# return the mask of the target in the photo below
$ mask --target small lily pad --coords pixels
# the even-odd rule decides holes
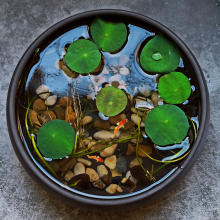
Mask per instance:
[[[57,159],[62,158],[70,154],[71,154],[72,151],[74,147],[75,139],[75,132],[71,125],[68,123],[62,120],[57,119],[48,122],[43,125],[39,130],[37,137],[37,145],[40,151],[45,157],[53,159]]]
[[[180,60],[180,53],[178,48],[175,43],[166,38],[163,34],[158,34],[145,45],[141,53],[140,58],[140,63],[144,70],[145,70],[152,73],[168,73],[173,71],[178,67]]]
[[[174,105],[172,105],[166,104],[168,105],[163,105],[153,109],[149,112],[145,120],[145,130],[147,134],[155,144],[162,146],[171,145],[171,144],[180,143],[186,137],[189,127],[188,119],[187,118],[184,112],[178,107]]]
[[[67,52],[65,56],[65,61],[68,67],[72,70],[78,73],[85,74],[89,73],[96,69],[98,66],[101,60],[101,54],[96,44],[88,40],[83,39],[79,39],[79,40],[74,41],[68,48]]]
[[[166,102],[172,104],[178,104],[182,103],[187,100],[187,99],[190,95],[191,91],[191,88],[189,80],[183,73],[179,72],[172,72],[170,73],[165,75],[161,77],[160,77],[158,85],[158,91],[162,99]]]
[[[96,104],[99,111],[106,116],[114,116],[118,114],[124,110],[127,104],[127,98],[124,92],[120,89],[111,86],[103,88],[102,88],[97,95],[96,100]]]
[[[118,50],[122,47],[125,42],[127,38],[127,29],[125,24],[121,22],[117,23],[112,22],[104,20],[98,17],[91,23],[90,30],[91,35],[94,41],[102,51],[109,52],[114,52]]]

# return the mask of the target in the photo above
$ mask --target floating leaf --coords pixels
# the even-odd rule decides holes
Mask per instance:
[[[145,120],[145,130],[147,134],[152,140],[155,144],[162,146],[169,145],[177,143],[181,143],[182,140],[186,137],[189,127],[188,119],[187,118],[184,112],[178,107],[174,105],[172,105],[166,104],[168,105],[163,105],[153,109],[149,112]]]
[[[168,39],[162,34],[158,34],[145,45],[141,53],[140,58],[140,63],[144,70],[154,73],[166,73],[174,71],[177,68],[180,61],[180,53],[178,48],[174,42],[172,42]]]
[[[172,72],[170,73],[165,75],[161,77],[160,77],[158,85],[158,91],[162,99],[166,102],[172,104],[178,104],[182,103],[187,100],[187,99],[190,95],[191,91],[191,88],[189,80],[183,73],[179,72]]]
[[[62,120],[57,119],[48,122],[43,125],[40,129],[38,133],[37,140],[37,144],[40,151],[44,156],[50,158],[54,159],[58,159],[66,156],[70,154],[71,154],[72,151],[74,147],[75,139],[75,132],[71,125],[68,123]]]
[[[101,54],[97,46],[92,42],[88,40],[83,39],[79,39],[79,40],[74,41],[69,47],[65,56],[65,61],[68,67],[77,73],[86,74],[91,72],[97,68],[101,60]]]
[[[96,100],[96,104],[99,111],[106,116],[114,116],[118,114],[124,110],[127,104],[127,98],[124,92],[120,89],[111,86],[103,88],[102,88],[97,95]]]
[[[127,29],[125,24],[121,22],[117,23],[107,21],[102,19],[98,17],[92,23],[90,27],[90,32],[92,37],[94,41],[102,51],[109,52],[114,52],[118,50],[122,47],[125,42],[127,38]]]

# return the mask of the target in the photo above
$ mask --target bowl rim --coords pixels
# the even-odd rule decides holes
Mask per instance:
[[[40,35],[28,48],[20,60],[16,68],[12,77],[8,92],[6,112],[7,118],[7,124],[10,138],[14,149],[21,163],[31,177],[44,189],[55,197],[69,204],[82,208],[97,211],[114,211],[129,210],[153,201],[160,197],[169,191],[182,180],[192,167],[198,158],[204,144],[208,131],[210,112],[210,106],[208,90],[202,71],[196,59],[190,50],[180,38],[170,30],[158,22],[148,17],[133,12],[115,9],[99,9],[85,12],[71,16],[55,24]],[[108,199],[93,198],[86,196],[80,195],[61,187],[46,176],[33,162],[25,148],[17,128],[16,105],[16,95],[21,75],[28,60],[38,46],[46,39],[65,25],[84,19],[89,16],[107,16],[123,16],[135,19],[153,26],[167,35],[170,39],[174,41],[183,52],[189,61],[195,73],[200,88],[201,100],[201,111],[200,124],[197,138],[191,151],[180,167],[176,169],[174,173],[158,185],[155,186],[149,190],[138,194],[125,197]]]

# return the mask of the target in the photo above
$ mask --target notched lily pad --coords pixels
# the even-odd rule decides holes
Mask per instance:
[[[145,70],[152,73],[168,73],[173,71],[178,67],[180,60],[180,53],[178,48],[175,43],[166,38],[163,34],[158,34],[145,45],[141,53],[140,58],[140,63],[144,70]]]
[[[89,73],[96,69],[99,65],[101,60],[101,54],[96,44],[88,40],[83,39],[79,39],[79,40],[74,41],[68,48],[67,52],[65,56],[65,61],[68,67],[72,70],[78,73],[85,74]]]
[[[90,30],[91,35],[94,41],[102,51],[109,52],[114,52],[118,50],[122,47],[125,42],[127,38],[127,29],[125,24],[121,22],[117,23],[107,21],[98,17],[91,23]]]
[[[145,130],[147,134],[152,140],[155,144],[162,146],[171,145],[171,144],[180,143],[186,137],[189,127],[188,119],[187,118],[184,112],[178,107],[174,105],[172,105],[166,104],[168,105],[163,105],[156,108],[155,108],[149,112],[145,120]]]
[[[37,140],[37,144],[40,151],[45,157],[53,159],[57,159],[62,158],[70,154],[71,154],[72,151],[74,147],[75,141],[75,132],[71,125],[68,123],[62,120],[57,119],[48,122],[43,125],[40,129],[38,133]]]
[[[102,88],[97,95],[96,100],[96,104],[99,111],[106,116],[114,116],[118,114],[124,110],[127,104],[127,97],[124,92],[120,89],[111,86],[103,88]]]
[[[187,100],[187,99],[190,95],[191,91],[191,88],[189,80],[183,73],[179,72],[172,72],[170,73],[165,75],[161,77],[160,77],[158,85],[158,91],[162,99],[166,102],[172,104],[178,104],[182,103]]]

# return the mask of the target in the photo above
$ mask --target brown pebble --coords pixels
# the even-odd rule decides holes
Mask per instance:
[[[71,164],[71,162],[72,160],[72,158],[68,158],[68,161],[60,167],[60,171],[62,172],[66,172],[65,171],[69,168],[69,169],[72,169],[74,165],[75,165],[77,161],[76,158],[74,158],[72,164]],[[71,166],[70,166],[70,163],[71,165]]]
[[[37,113],[35,111],[31,110],[30,109],[29,114],[30,118],[33,125],[35,126],[36,130],[38,130],[41,126],[40,122],[39,122]]]
[[[107,146],[102,144],[97,144],[97,145],[91,148],[91,151],[97,150],[102,148],[103,147]],[[97,143],[95,142],[90,142],[88,146],[89,147]],[[96,152],[99,153],[103,151],[104,150],[101,150],[99,151]],[[91,145],[90,146],[90,144],[91,144]]]
[[[124,128],[125,130],[129,130],[135,126],[135,123],[131,121],[129,121],[124,124]]]
[[[46,107],[44,101],[40,99],[36,99],[33,104],[33,110],[37,112],[44,110],[46,110]]]
[[[56,116],[53,111],[49,110],[48,111],[44,111],[41,115],[40,113],[40,120],[41,120],[43,124],[48,122],[52,120],[55,120],[56,118]]]
[[[58,172],[60,168],[60,166],[58,162],[51,160],[53,161],[48,161],[48,165],[55,171],[53,172]]]
[[[68,106],[65,111],[65,121],[68,122],[71,120],[75,120],[76,119],[76,115],[75,112],[74,112],[72,107],[70,106]]]
[[[106,186],[100,179],[99,180],[92,183],[92,184],[95,188],[104,189]]]
[[[110,173],[107,175],[103,175],[105,176],[101,177],[101,180],[107,185],[105,186],[109,186],[112,182],[112,176]]]
[[[94,124],[95,129],[100,130],[108,130],[110,128],[110,124],[108,120],[107,121],[100,119],[98,119]]]
[[[128,143],[128,149],[126,153],[126,155],[134,155],[136,152],[136,148],[130,143]]]
[[[58,119],[63,120],[65,119],[65,110],[62,106],[58,105],[57,104],[54,108],[54,110]]]
[[[116,88],[118,88],[120,84],[119,83],[118,81],[114,81],[110,84]]]
[[[126,115],[124,114],[119,114],[121,115],[114,116],[110,116],[109,119],[110,123],[116,125],[117,123],[118,122],[119,122],[124,119],[126,119]]]
[[[68,106],[71,106],[73,102],[72,99],[71,99],[67,97],[64,97],[60,99],[58,103],[58,105],[59,105],[65,108]]]
[[[151,155],[152,153],[152,147],[143,145],[139,145],[140,147],[146,154]],[[148,157],[141,151],[138,147],[138,155],[142,157]]]

